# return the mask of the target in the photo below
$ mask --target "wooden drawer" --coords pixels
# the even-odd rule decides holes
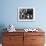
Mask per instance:
[[[19,42],[23,41],[23,36],[4,36],[3,39],[3,43],[7,43],[6,44],[10,43]]]
[[[6,36],[23,36],[23,32],[4,32],[3,35]]]
[[[2,46],[23,46],[23,44],[19,44],[21,43],[17,44],[13,43],[15,44],[2,44]]]
[[[44,40],[44,36],[25,36],[24,38],[24,42],[28,43],[29,41],[30,43],[31,44],[43,44],[45,39]]]
[[[32,36],[32,44],[43,44],[44,42],[44,36]]]
[[[35,35],[39,36],[43,35],[44,37],[45,33],[43,32],[26,32],[25,31],[24,36],[32,36],[30,35],[34,36],[32,35],[37,36]]]
[[[44,44],[33,44],[30,46],[44,46]]]

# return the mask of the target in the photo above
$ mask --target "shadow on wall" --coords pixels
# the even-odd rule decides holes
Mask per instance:
[[[3,34],[1,34],[7,30],[4,30],[4,28],[6,28],[4,24],[0,24],[0,43],[2,43],[2,38]]]

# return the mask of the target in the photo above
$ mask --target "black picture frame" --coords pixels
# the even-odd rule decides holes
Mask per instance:
[[[35,21],[35,8],[27,7],[19,7],[18,10],[18,21]]]

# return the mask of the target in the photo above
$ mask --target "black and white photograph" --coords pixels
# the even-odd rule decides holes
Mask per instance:
[[[35,9],[33,8],[28,7],[30,8],[18,8],[18,20],[21,21],[33,21],[35,18]]]

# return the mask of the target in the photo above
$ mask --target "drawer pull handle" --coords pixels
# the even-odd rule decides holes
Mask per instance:
[[[13,40],[11,38],[8,39]]]
[[[37,39],[33,39],[31,40],[35,40]]]
[[[13,38],[8,38],[11,40],[13,40]]]

